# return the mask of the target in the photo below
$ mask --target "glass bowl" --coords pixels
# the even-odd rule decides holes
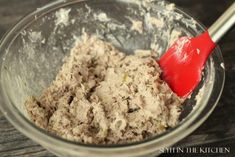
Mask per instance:
[[[220,49],[217,47],[214,52],[210,57],[205,67],[201,83],[191,96],[184,104],[180,124],[173,128],[169,129],[164,133],[147,139],[142,141],[124,144],[108,145],[99,145],[85,144],[66,140],[49,133],[35,126],[29,119],[24,107],[25,100],[31,95],[37,96],[51,83],[62,64],[62,60],[69,52],[76,40],[78,41],[84,31],[90,34],[95,34],[104,40],[109,41],[124,52],[130,54],[136,49],[155,49],[160,54],[164,52],[174,39],[172,39],[173,33],[182,32],[174,37],[186,35],[191,36],[199,34],[205,30],[201,24],[179,9],[162,1],[113,0],[94,0],[90,1],[80,0],[59,0],[40,8],[26,16],[9,31],[1,41],[0,48],[1,70],[0,74],[1,80],[1,98],[3,102],[0,106],[1,110],[6,117],[18,130],[56,155],[65,157],[66,156],[128,156],[132,157],[137,156],[153,156],[162,153],[163,149],[171,146],[189,134],[202,124],[211,113],[217,104],[223,88],[225,76],[224,74],[225,70],[221,64],[223,60]],[[138,20],[143,22],[143,33],[140,33],[132,28],[133,19]],[[145,21],[151,16],[160,19],[155,28]]]

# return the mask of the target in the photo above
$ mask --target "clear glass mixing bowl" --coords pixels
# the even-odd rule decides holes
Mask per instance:
[[[97,157],[110,156],[152,156],[161,153],[161,149],[170,146],[174,144],[189,134],[205,121],[215,107],[221,94],[225,78],[224,74],[224,70],[221,64],[223,61],[220,49],[216,48],[214,52],[210,57],[205,68],[203,78],[199,86],[183,106],[183,111],[180,124],[176,127],[168,130],[164,133],[145,140],[133,143],[113,145],[95,145],[69,141],[51,134],[37,127],[30,121],[24,108],[24,102],[29,95],[38,95],[51,83],[62,64],[63,57],[68,54],[74,43],[81,35],[84,30],[89,34],[97,34],[102,38],[112,43],[117,47],[127,53],[131,53],[136,49],[157,49],[159,53],[163,53],[169,46],[173,32],[181,31],[183,35],[187,35],[191,36],[196,35],[204,31],[204,27],[187,14],[176,8],[173,11],[171,5],[167,5],[161,1],[150,2],[146,1],[128,0],[94,0],[90,1],[78,0],[59,0],[55,2],[38,9],[24,18],[9,31],[1,41],[0,48],[1,70],[0,74],[1,80],[1,98],[3,102],[0,106],[1,110],[9,121],[20,131],[27,136],[40,144],[55,154],[62,157],[71,156],[93,156]],[[132,23],[130,19],[136,19],[144,22],[144,32],[140,34],[131,29]],[[144,21],[150,15],[162,20],[158,24],[164,23],[162,27],[153,27]]]

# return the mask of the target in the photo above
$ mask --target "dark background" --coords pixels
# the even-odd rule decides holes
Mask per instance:
[[[231,153],[227,154],[201,154],[197,156],[206,156],[211,157],[224,156],[235,157],[235,82],[235,27],[221,40],[219,44],[221,48],[224,57],[226,70],[226,81],[224,91],[216,109],[203,125],[186,138],[178,143],[176,146],[189,146],[210,147],[230,147]],[[18,131],[6,120],[0,111],[0,157],[12,156],[13,157],[23,157],[28,156],[33,157],[54,156],[43,148],[23,135]],[[206,26],[208,27],[231,5],[234,0],[169,0],[187,12],[200,21]],[[20,19],[28,13],[45,4],[54,0],[0,0],[0,39],[4,33]],[[162,157],[167,156],[186,156],[185,154],[163,154]],[[187,156],[196,156],[191,154]]]

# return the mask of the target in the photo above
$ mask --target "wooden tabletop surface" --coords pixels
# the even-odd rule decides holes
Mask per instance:
[[[197,145],[207,147],[230,147],[231,152],[225,156],[235,157],[235,27],[225,36],[219,44],[221,48],[224,57],[226,70],[226,82],[222,96],[216,108],[212,114],[201,127],[200,127],[190,135],[181,141],[176,145]],[[6,120],[0,111],[0,157],[48,157],[55,156],[42,147],[25,136],[18,131]],[[200,20],[205,26],[210,26],[221,14],[234,0],[170,0],[190,14]],[[43,5],[53,1],[54,0],[0,0],[0,39],[4,33],[20,19],[28,13]],[[210,154],[206,154],[206,156],[220,156],[222,155]],[[183,156],[175,154],[174,156]],[[166,154],[161,156],[167,156]]]

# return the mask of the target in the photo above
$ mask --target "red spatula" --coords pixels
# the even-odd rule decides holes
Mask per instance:
[[[213,51],[216,46],[216,44],[225,33],[232,27],[235,22],[235,3],[233,3],[229,9],[206,31],[202,34],[196,37],[191,38],[189,37],[182,37],[175,42],[167,51],[165,54],[163,54],[158,62],[163,72],[162,77],[168,84],[175,93],[180,97],[185,98],[191,94],[191,93],[199,83],[201,79],[202,71],[208,57]]]

